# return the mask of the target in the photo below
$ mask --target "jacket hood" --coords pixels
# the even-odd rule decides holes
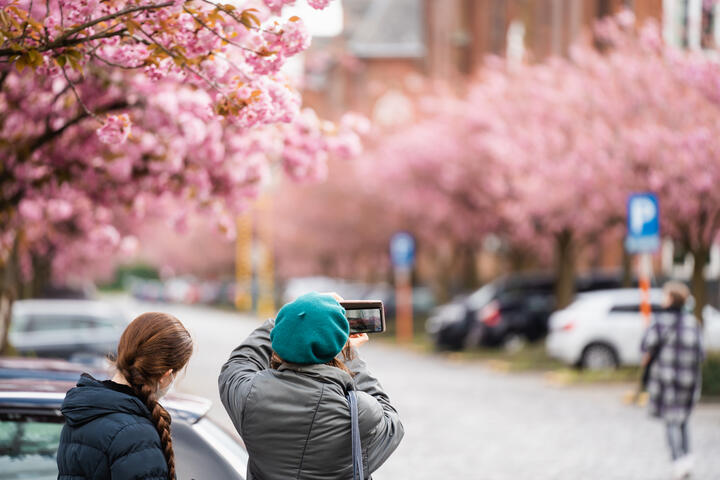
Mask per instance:
[[[132,395],[114,390],[101,382],[86,374],[83,374],[75,387],[68,391],[61,407],[61,411],[69,425],[75,427],[89,422],[97,418],[114,413],[123,413],[151,418],[150,412],[140,399]]]

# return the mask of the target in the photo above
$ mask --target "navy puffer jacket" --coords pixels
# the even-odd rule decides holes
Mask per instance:
[[[101,382],[84,373],[76,386],[68,392],[61,409],[66,421],[62,431],[57,457],[59,473],[58,480],[89,480],[93,479],[132,480],[147,479],[168,480],[168,470],[159,435],[152,421],[150,412],[142,401],[134,395],[132,388],[107,381]]]

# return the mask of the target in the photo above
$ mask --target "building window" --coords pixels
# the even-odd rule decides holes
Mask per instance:
[[[667,43],[678,47],[696,50],[702,49],[707,50],[716,50],[720,44],[720,3],[716,0],[663,0],[664,24],[664,35]]]

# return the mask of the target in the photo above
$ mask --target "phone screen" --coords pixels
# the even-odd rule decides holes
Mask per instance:
[[[379,309],[365,309],[361,310],[346,310],[346,316],[350,324],[350,333],[378,333],[383,331],[382,324],[381,314]]]
[[[346,310],[346,317],[349,321],[351,334],[362,333],[382,333],[385,329],[385,323],[382,302],[340,302]]]

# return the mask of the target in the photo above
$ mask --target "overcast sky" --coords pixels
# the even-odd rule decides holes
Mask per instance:
[[[333,0],[325,10],[316,10],[311,7],[303,0],[298,0],[296,6],[286,7],[283,12],[283,17],[288,18],[295,15],[301,18],[305,22],[313,36],[334,36],[338,35],[342,32],[343,24],[343,13],[341,0]]]

